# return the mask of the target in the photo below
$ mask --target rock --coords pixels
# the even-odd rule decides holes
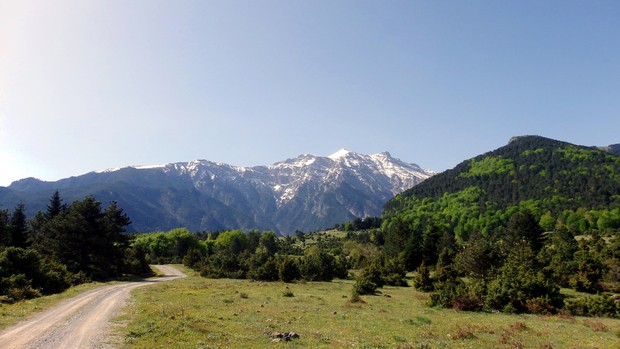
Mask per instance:
[[[299,334],[295,332],[282,332],[284,333],[278,332],[272,332],[271,334],[272,340],[272,342],[291,341],[292,339],[296,339],[301,338]]]

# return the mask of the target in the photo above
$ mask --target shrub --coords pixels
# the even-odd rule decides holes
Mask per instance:
[[[44,275],[39,282],[41,289],[44,294],[50,294],[59,293],[65,290],[71,286],[71,275],[67,270],[66,266],[56,261],[48,261],[43,264]]]
[[[0,279],[0,287],[4,290],[2,294],[6,296],[5,300],[11,303],[17,301],[39,297],[42,296],[40,292],[32,287],[32,281],[28,279],[24,274],[14,274],[9,277]]]
[[[0,252],[0,295],[5,295],[9,298],[15,300],[27,299],[37,297],[43,294],[48,294],[60,292],[64,290],[70,286],[70,275],[64,265],[54,261],[46,261],[42,259],[38,252],[31,249],[26,249],[13,247],[9,247]]]
[[[415,273],[413,279],[413,285],[418,291],[425,292],[429,292],[434,291],[433,280],[430,275],[430,268],[427,267],[424,262],[418,267]]]
[[[571,315],[580,316],[596,316],[605,317],[620,318],[620,298],[617,296],[595,295],[579,298],[565,300],[565,309],[570,312]]]
[[[377,284],[368,278],[363,277],[359,277],[356,281],[353,287],[353,294],[362,295],[375,294],[378,287]]]
[[[531,309],[538,311],[553,312],[562,306],[563,297],[560,293],[559,288],[553,281],[548,279],[537,269],[533,262],[534,256],[529,246],[517,246],[510,254],[506,262],[498,271],[494,278],[488,283],[485,301],[485,306],[490,309],[501,310],[505,312],[518,313],[529,311],[528,302]]]
[[[198,248],[192,248],[187,251],[187,252],[183,258],[183,264],[188,267],[194,269],[200,269],[202,266],[205,255],[204,257],[202,250]]]
[[[472,282],[466,283],[456,278],[445,281],[435,283],[435,292],[431,293],[431,297],[430,304],[433,306],[439,306],[464,311],[477,311],[482,310],[484,305],[485,285],[481,282]]]
[[[302,259],[299,266],[301,277],[308,281],[331,281],[334,277],[334,257],[316,246],[312,246],[306,250],[305,255]]]
[[[300,274],[299,267],[296,260],[292,258],[288,257],[282,257],[278,259],[277,264],[278,276],[281,281],[286,282],[291,282],[299,278]]]
[[[406,269],[405,264],[403,259],[397,258],[393,258],[383,262],[381,268],[381,272],[384,284],[392,286],[408,286],[405,276],[406,276]]]
[[[247,277],[255,280],[268,281],[274,281],[278,279],[278,271],[276,262],[275,258],[266,254],[260,253],[256,253],[250,258],[250,262],[249,269],[247,273]]]
[[[145,276],[149,276],[153,275],[153,273],[146,258],[146,250],[144,246],[140,244],[134,244],[125,251],[125,264],[126,272],[133,275]]]

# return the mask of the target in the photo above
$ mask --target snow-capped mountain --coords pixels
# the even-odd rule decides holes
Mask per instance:
[[[201,160],[152,166],[134,166],[96,171],[81,176],[68,178],[55,182],[44,182],[31,178],[15,182],[0,194],[0,203],[5,204],[17,198],[24,202],[30,210],[42,209],[55,189],[68,201],[91,195],[103,202],[116,200],[132,219],[134,231],[166,230],[182,226],[195,230],[246,229],[273,230],[285,234],[298,230],[310,231],[328,227],[359,217],[380,215],[384,203],[396,194],[408,189],[435,173],[392,157],[388,152],[366,155],[343,149],[327,157],[306,154],[267,166],[243,167]]]

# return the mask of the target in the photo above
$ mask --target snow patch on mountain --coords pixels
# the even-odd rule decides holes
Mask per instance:
[[[343,148],[332,154],[327,157],[331,159],[333,160],[336,160],[343,157],[347,156],[347,155],[352,152],[348,150]]]

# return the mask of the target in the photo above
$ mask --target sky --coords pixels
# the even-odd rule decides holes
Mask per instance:
[[[608,145],[620,142],[620,1],[574,1],[462,1],[264,0],[260,1],[118,0],[0,0],[0,187],[27,176],[49,181],[103,169],[133,165],[150,165],[204,159],[241,166],[267,165],[306,153],[327,156],[342,148],[365,154],[389,151],[394,157],[440,172],[472,157],[503,146],[514,135],[538,135],[582,145]]]

